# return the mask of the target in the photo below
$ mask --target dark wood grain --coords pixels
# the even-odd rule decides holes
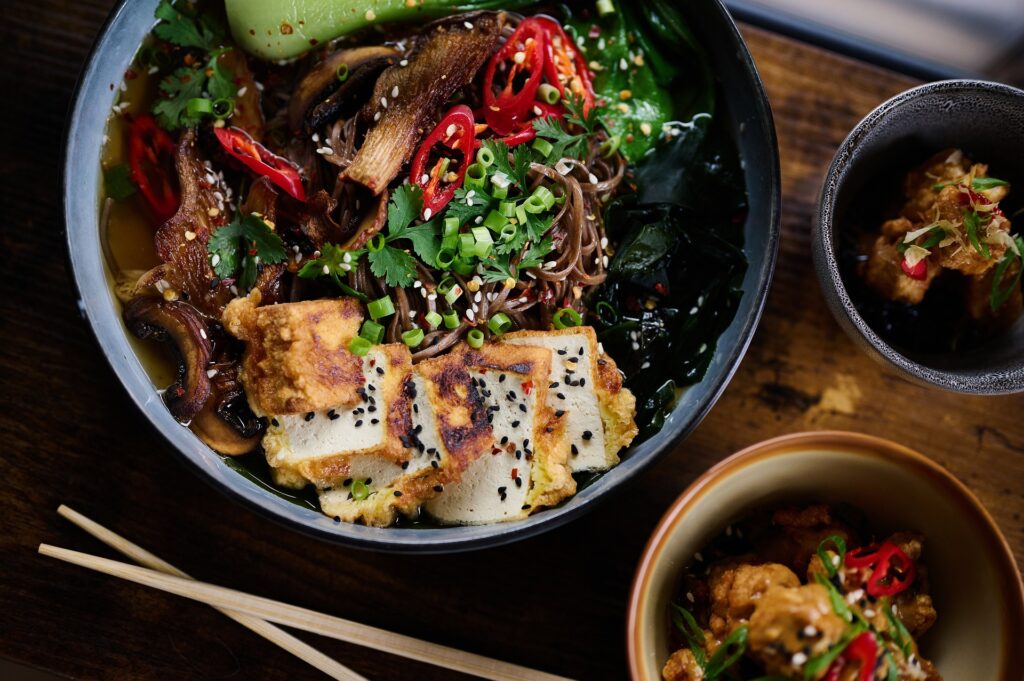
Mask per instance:
[[[819,293],[809,258],[809,234],[816,195],[825,166],[847,130],[880,101],[912,84],[910,80],[751,29],[745,30],[774,106],[783,159],[784,233],[775,283],[756,339],[725,395],[696,433],[638,481],[578,523],[513,546],[458,556],[406,557],[362,553],[322,544],[271,525],[199,481],[135,411],[102,358],[78,310],[64,259],[58,183],[62,125],[76,75],[111,0],[14,0],[5,3],[0,37],[3,147],[0,249],[0,369],[4,374],[0,400],[0,657],[84,679],[317,679],[310,669],[208,608],[41,558],[34,551],[41,541],[108,555],[108,551],[54,514],[59,502],[70,504],[200,578],[432,640],[579,678],[624,678],[624,608],[632,573],[648,534],[670,501],[708,466],[745,445],[789,431],[831,428],[859,430],[899,440],[945,464],[975,491],[1002,527],[1019,561],[1024,560],[1024,397],[976,398],[937,393],[905,383],[858,352],[832,320]],[[374,679],[448,679],[452,674],[307,635],[315,645]],[[521,594],[511,587],[525,579],[530,586]]]

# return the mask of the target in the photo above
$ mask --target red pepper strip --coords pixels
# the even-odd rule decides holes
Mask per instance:
[[[487,67],[484,80],[484,111],[487,122],[497,135],[506,135],[518,128],[528,115],[543,77],[547,46],[547,33],[538,19],[530,18],[522,22],[513,34],[492,58]],[[501,66],[503,85],[496,84],[495,79]]]
[[[158,126],[153,116],[145,113],[132,118],[129,129],[129,162],[132,179],[153,215],[161,223],[165,222],[176,214],[180,201],[176,180],[175,159],[175,144],[169,135]]]
[[[584,103],[583,109],[585,115],[595,106],[595,98],[590,71],[582,55],[557,21],[547,17],[537,17],[547,31],[547,58],[545,64],[545,74],[549,83],[558,89],[564,98],[566,85],[574,97],[582,98]]]
[[[513,147],[533,140],[536,136],[536,131],[533,126],[533,121],[552,116],[559,118],[564,114],[564,109],[559,105],[552,105],[540,102],[534,102],[531,112],[536,115],[526,122],[519,130],[499,139],[509,147]]]
[[[851,663],[856,663],[859,669],[858,676],[858,681],[872,681],[877,663],[878,651],[877,641],[871,632],[863,632],[849,643],[839,658],[832,663],[822,681],[839,681],[841,672]]]
[[[235,127],[229,128],[215,128],[214,132],[218,140],[227,152],[256,174],[264,176],[297,200],[305,202],[306,197],[298,167],[288,160],[276,155],[257,142],[245,131]]]
[[[411,166],[411,181],[423,189],[423,200],[424,214],[428,210],[435,216],[451,201],[457,188],[462,185],[475,147],[475,126],[471,109],[464,105],[457,105],[448,111],[423,142],[413,159]],[[452,172],[457,177],[451,178]]]
[[[875,597],[890,596],[895,595],[907,589],[916,578],[916,564],[901,549],[892,542],[886,541],[876,549],[870,547],[858,549],[848,552],[845,561],[846,566],[855,569],[870,567],[872,571],[865,588],[868,594]]]
[[[917,264],[912,266],[908,264],[908,262],[905,258],[901,260],[901,268],[904,273],[911,278],[917,280],[925,280],[927,273],[927,263],[926,259],[920,260]]]

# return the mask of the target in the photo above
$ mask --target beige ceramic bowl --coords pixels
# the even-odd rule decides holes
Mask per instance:
[[[948,472],[921,454],[886,440],[853,433],[821,432],[790,435],[763,442],[737,453],[709,470],[683,493],[659,523],[644,553],[633,584],[628,617],[628,657],[633,681],[658,681],[669,654],[669,606],[682,570],[698,550],[730,524],[757,510],[787,503],[815,500],[849,503],[865,512],[876,531],[915,530],[925,534],[925,559],[931,579],[931,592],[940,617],[922,641],[922,652],[934,661],[946,681],[1021,681],[1024,677],[1024,589],[1011,552],[991,517],[972,493]]]

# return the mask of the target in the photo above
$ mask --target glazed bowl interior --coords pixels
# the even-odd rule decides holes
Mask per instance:
[[[479,526],[408,528],[376,528],[337,522],[318,512],[291,502],[237,473],[190,431],[175,422],[160,399],[156,385],[139,360],[121,318],[120,306],[113,292],[98,225],[101,184],[100,160],[105,128],[117,88],[138,46],[152,27],[158,0],[124,0],[112,13],[81,76],[67,130],[64,177],[64,203],[69,255],[81,306],[109,363],[140,410],[191,467],[214,487],[279,523],[322,539],[381,551],[434,553],[470,550],[505,543],[551,529],[576,517],[651,464],[697,425],[724,389],[749,344],[761,312],[774,267],[779,231],[780,184],[776,139],[767,98],[744,42],[720,0],[688,3],[681,9],[710,54],[731,128],[743,159],[749,206],[745,235],[748,268],[742,285],[743,295],[733,322],[723,334],[704,380],[686,391],[659,434],[633,448],[621,464],[557,508],[546,510],[520,522]]]
[[[789,504],[814,501],[848,504],[864,512],[873,529],[882,535],[897,530],[913,530],[925,535],[924,558],[939,619],[920,641],[923,656],[934,661],[945,679],[1021,680],[1024,666],[1015,648],[1024,638],[1024,603],[1019,574],[1007,545],[977,499],[950,474],[918,454],[887,441],[846,433],[810,433],[771,440],[739,453],[716,466],[686,491],[661,521],[646,550],[635,579],[629,615],[629,656],[633,681],[655,681],[661,678],[661,669],[670,654],[668,605],[677,594],[678,580],[695,553],[730,524],[758,512]]]
[[[876,295],[859,283],[852,259],[843,257],[844,240],[852,241],[856,235],[876,231],[883,221],[895,215],[904,175],[935,153],[948,148],[961,148],[971,160],[988,164],[993,175],[1011,182],[1012,191],[1004,203],[1010,214],[1024,205],[1024,136],[1008,132],[1024,129],[1024,92],[1011,87],[979,81],[946,81],[922,86],[896,96],[867,116],[850,134],[837,153],[824,183],[816,228],[814,252],[821,286],[836,317],[849,335],[875,356],[892,363],[906,376],[917,381],[964,392],[993,393],[1024,391],[1024,316],[1011,328],[966,351],[923,353],[889,342],[865,320],[864,307],[868,297]]]

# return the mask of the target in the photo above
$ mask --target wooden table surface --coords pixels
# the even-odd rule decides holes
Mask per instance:
[[[281,529],[222,496],[178,463],[176,455],[136,412],[104,360],[78,310],[64,256],[59,186],[62,126],[77,72],[113,1],[15,0],[7,3],[0,35],[3,149],[0,321],[0,443],[0,657],[72,677],[92,679],[316,679],[313,670],[206,607],[37,556],[40,541],[110,556],[110,552],[55,515],[57,504],[66,502],[202,579],[580,679],[625,678],[624,609],[633,570],[649,533],[670,502],[704,469],[742,447],[775,435],[809,429],[849,429],[897,439],[944,464],[979,496],[1003,529],[1020,563],[1024,560],[1024,397],[968,397],[925,390],[904,382],[860,353],[838,328],[825,306],[810,263],[810,230],[816,196],[826,165],[848,129],[878,103],[913,84],[911,80],[749,28],[745,32],[771,97],[781,147],[784,207],[780,257],[766,312],[750,350],[720,402],[693,435],[627,490],[576,523],[515,545],[466,555],[423,557],[380,555],[334,547]],[[453,674],[304,634],[304,638],[372,679],[448,679]],[[517,595],[505,585],[528,572],[528,592]]]

